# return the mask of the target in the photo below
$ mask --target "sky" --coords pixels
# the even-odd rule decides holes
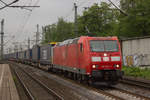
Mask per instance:
[[[5,33],[4,37],[5,43],[5,52],[8,48],[13,49],[14,47],[14,45],[12,45],[16,42],[20,42],[23,45],[27,44],[27,39],[29,38],[33,40],[35,39],[36,25],[39,24],[40,28],[40,33],[41,31],[41,27],[47,25],[51,24],[56,23],[59,17],[61,17],[65,18],[65,20],[69,21],[73,21],[74,19],[74,13],[73,4],[76,2],[78,6],[78,14],[80,14],[81,15],[84,9],[83,7],[90,7],[93,3],[108,2],[108,0],[18,0],[20,1],[12,5],[23,5],[30,6],[28,5],[35,6],[41,6],[38,8],[28,8],[28,10],[24,9],[16,8],[6,8],[2,10],[0,10],[0,22],[3,18],[5,21],[4,31]],[[112,0],[115,4],[119,5],[119,0]],[[13,1],[14,0],[2,0],[5,1],[7,3],[9,3]],[[1,2],[0,4],[0,8],[4,6]]]

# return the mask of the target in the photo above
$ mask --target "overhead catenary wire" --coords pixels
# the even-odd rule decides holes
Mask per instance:
[[[68,12],[64,18],[63,16],[63,19],[67,20],[67,18],[71,16],[72,13],[73,15],[75,8],[74,10],[74,6],[69,12],[69,14]],[[91,0],[84,0],[81,2],[78,1],[77,3],[78,9],[83,5],[89,1]]]
[[[18,29],[15,33],[18,33],[15,35],[17,35],[19,39],[20,35],[21,34],[17,34],[23,32],[21,31],[24,27],[24,26],[27,21],[25,20],[22,21],[24,22],[21,22]],[[12,42],[15,38],[16,37],[12,37],[12,38],[8,40],[5,44],[6,46],[7,43],[11,43],[11,40]],[[26,19],[26,15],[24,15],[23,19]],[[23,24],[22,25],[22,23],[23,23]]]
[[[23,24],[21,23],[27,22],[23,20],[23,22],[20,22],[20,24],[18,30],[14,33],[18,33],[17,34],[18,37],[20,34],[18,36],[18,34],[20,31],[21,28],[22,30],[22,26]],[[13,37],[6,42],[5,41],[5,45],[9,43],[15,39],[15,36]],[[26,13],[23,17],[23,19],[27,19],[24,17],[26,17]],[[25,6],[28,2],[25,2],[27,3],[24,3]],[[33,0],[31,0],[31,1],[32,1]],[[9,45],[8,44],[8,46],[9,46]]]
[[[111,4],[123,14],[126,16],[127,16],[129,15],[122,10],[110,0],[108,0]]]
[[[0,10],[1,10],[15,3],[19,1],[20,0],[15,0],[12,2],[8,4],[4,2],[1,0],[0,1],[3,2],[5,5],[4,6],[0,8]]]
[[[28,22],[29,19],[28,19],[27,22],[25,18],[25,23],[23,23],[24,25],[21,25],[21,28],[19,27],[20,29],[19,29],[19,32],[16,32],[20,34],[17,34],[17,37],[16,38],[13,38],[13,40],[10,40],[10,41],[13,41],[14,39],[16,39],[16,41],[20,38],[20,35],[22,35],[23,32],[26,25]],[[90,3],[92,3],[92,1],[91,0],[80,0],[80,1],[83,1],[78,4],[78,7],[80,7],[86,3],[88,2],[91,1]],[[69,13],[67,13],[67,15],[64,18],[68,18],[68,16],[70,16],[73,12],[74,9],[71,9],[71,11]],[[31,0],[32,2],[33,0]],[[32,15],[32,12],[31,12]],[[30,15],[29,18],[30,18]],[[79,1],[79,0],[78,1]]]
[[[28,21],[25,21],[25,24],[22,25],[22,28],[18,28],[21,30],[18,32],[17,33],[20,33],[18,37],[18,34],[17,34],[17,38],[19,38],[21,33],[24,31],[23,30],[25,26]],[[83,2],[82,2],[77,6],[79,7],[86,3],[87,2],[91,0],[83,0]],[[66,17],[63,18],[67,18],[70,14],[71,12],[72,14],[74,9],[72,9]],[[14,37],[13,41],[15,39]],[[31,1],[32,1],[33,0],[31,0]],[[29,15],[30,17],[30,14]],[[27,18],[27,20],[28,20],[28,19]],[[20,26],[21,26],[21,25],[20,24]]]
[[[16,41],[19,39],[22,34],[25,27],[29,19],[32,14],[33,13],[31,12],[26,16],[25,14],[24,18],[27,17],[24,21],[23,25],[22,22],[21,23],[22,25],[19,25],[18,31],[15,33],[17,33],[17,37],[15,37],[17,38],[13,38],[9,40],[4,44],[6,45],[8,43],[12,43],[10,42],[14,40],[15,39],[16,39]],[[39,1],[40,0],[37,0],[34,5],[37,5]],[[35,8],[32,8],[32,12],[33,11]],[[19,27],[21,26],[21,28]],[[31,1],[32,3],[32,0]],[[31,6],[31,3],[30,4]],[[19,34],[18,35],[18,33],[19,33]]]
[[[5,6],[7,6],[7,7],[12,7],[12,8],[21,8],[21,9],[25,9],[31,11],[31,9],[28,9],[29,7],[31,8],[31,7],[40,7],[40,6],[26,6],[26,5],[23,5],[23,6],[17,6],[17,5],[8,4],[1,0],[0,0],[1,3],[3,3],[4,5],[6,5],[4,6],[5,9]],[[14,1],[14,3],[18,2],[19,0]],[[32,0],[30,0],[32,2]],[[30,5],[30,4],[29,4]],[[12,5],[12,6],[11,5]],[[28,8],[27,8],[28,7]]]
[[[32,12],[28,14],[28,17],[25,24],[24,25],[22,31],[21,29],[21,33],[23,33],[23,31],[26,25],[29,20],[29,19],[32,14]],[[38,4],[39,0],[37,0],[37,2],[33,5],[36,6]],[[30,9],[33,11],[35,8]]]
[[[0,0],[1,3],[5,5],[7,5],[7,3],[3,2],[5,1]]]

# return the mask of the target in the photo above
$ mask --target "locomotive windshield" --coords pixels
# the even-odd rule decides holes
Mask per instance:
[[[113,52],[118,51],[118,45],[116,40],[91,40],[90,43],[90,47],[92,52],[105,52],[103,51],[109,52]]]

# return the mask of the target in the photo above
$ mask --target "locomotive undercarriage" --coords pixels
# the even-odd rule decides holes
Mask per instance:
[[[94,70],[92,71],[92,75],[81,74],[73,72],[72,72],[65,70],[58,69],[53,67],[55,65],[50,64],[52,65],[47,64],[49,65],[41,65],[38,63],[33,62],[28,65],[30,65],[38,67],[43,66],[42,68],[43,70],[43,67],[47,67],[46,69],[49,71],[59,74],[61,74],[65,76],[66,77],[68,77],[74,80],[76,80],[82,83],[82,82],[86,82],[88,84],[92,84],[96,82],[103,82],[107,83],[111,85],[113,85],[117,83],[119,79],[121,79],[123,75],[123,72],[119,70]]]
[[[101,71],[97,70],[93,70],[95,71],[92,71],[92,76],[91,77],[93,81],[104,82],[109,83],[109,82],[113,84],[116,84],[120,78],[121,79],[122,79],[123,73],[122,71],[118,70],[99,70]]]
[[[51,68],[53,69],[49,68],[52,70],[48,70],[54,72],[58,74],[58,73],[64,75],[66,77],[70,78],[74,80],[77,80],[82,83],[83,82],[85,82],[89,84],[92,84],[96,82],[103,82],[107,83],[111,85],[114,85],[118,83],[118,80],[122,78],[123,74],[123,72],[119,70],[99,70],[101,71],[97,70],[94,70],[92,73],[92,75],[81,74],[73,72],[67,71],[68,70],[63,70],[55,68]]]

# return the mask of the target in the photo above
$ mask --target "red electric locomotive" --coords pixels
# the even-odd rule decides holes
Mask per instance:
[[[118,80],[122,77],[123,73],[121,70],[122,66],[122,60],[120,46],[119,42],[117,37],[95,37],[81,36],[81,37],[73,39],[70,39],[63,42],[57,44],[53,49],[53,62],[52,62],[54,66],[52,67],[61,70],[65,74],[70,75],[75,79],[77,79],[81,81],[85,80],[89,82],[93,82],[96,81],[110,83],[112,84],[117,83]]]

